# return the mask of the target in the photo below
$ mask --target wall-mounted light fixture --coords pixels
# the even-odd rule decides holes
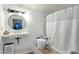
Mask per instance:
[[[14,10],[9,8],[9,9],[6,10],[10,13],[20,13],[24,14],[25,12],[24,11],[20,11]]]

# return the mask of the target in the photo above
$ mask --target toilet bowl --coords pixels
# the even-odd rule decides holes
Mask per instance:
[[[37,47],[38,49],[42,49],[46,46],[47,42],[47,40],[41,38],[36,40]]]

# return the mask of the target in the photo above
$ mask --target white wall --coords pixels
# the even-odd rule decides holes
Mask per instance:
[[[1,36],[1,13],[0,15],[0,36]],[[0,6],[0,14],[1,12],[1,4]],[[1,38],[1,37],[0,37],[0,38]]]
[[[45,24],[45,14],[43,12],[39,11],[31,10],[29,8],[29,10],[26,8],[24,8],[24,10],[27,11],[25,12],[29,14],[25,17],[28,17],[28,21],[29,19],[30,21],[30,22],[26,31],[28,30],[29,34],[28,34],[24,36],[23,35],[21,41],[20,39],[20,43],[21,44],[17,45],[17,41],[14,39],[10,39],[8,37],[6,41],[4,38],[4,42],[14,42],[15,44],[15,50],[18,50],[30,47],[34,48],[35,46],[35,41],[36,37],[46,34],[45,33],[44,29],[45,30],[44,26]],[[16,8],[15,9],[20,8],[21,9],[21,7],[19,7],[16,5],[16,7],[15,6],[15,5],[8,5],[6,8],[8,8],[8,6],[11,8],[13,8],[10,6],[12,6],[14,7]],[[23,6],[22,8],[23,9]],[[28,15],[29,15],[30,16],[28,16]]]
[[[0,7],[0,53],[4,52],[2,51],[3,47],[2,49],[2,44],[1,35],[3,31],[2,28],[3,30],[2,26],[3,28],[3,9],[1,4]]]

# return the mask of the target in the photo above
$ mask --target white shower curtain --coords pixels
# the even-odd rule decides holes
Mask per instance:
[[[51,37],[49,39],[49,43],[51,47],[55,49],[61,53],[68,53],[75,52],[79,53],[79,6],[74,6],[76,7],[73,7],[59,11],[54,13],[47,16],[46,21],[46,33],[48,37]]]

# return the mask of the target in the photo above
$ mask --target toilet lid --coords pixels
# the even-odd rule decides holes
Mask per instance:
[[[43,39],[37,39],[37,41],[40,41],[43,42],[47,40]]]

